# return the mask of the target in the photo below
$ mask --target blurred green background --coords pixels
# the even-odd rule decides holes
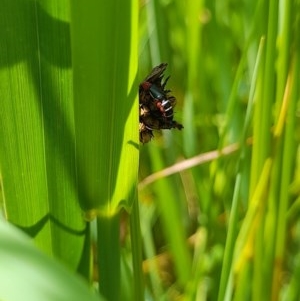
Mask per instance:
[[[139,78],[143,78],[151,68],[161,62],[169,62],[167,72],[171,77],[167,86],[177,98],[175,119],[184,125],[182,132],[174,130],[156,134],[152,142],[140,148],[140,177],[139,196],[145,251],[148,259],[146,263],[151,293],[158,300],[241,300],[297,300],[300,296],[295,284],[299,278],[299,224],[298,171],[299,120],[298,116],[299,85],[299,1],[157,1],[140,1],[140,55]],[[221,151],[225,146],[228,152],[222,156]]]

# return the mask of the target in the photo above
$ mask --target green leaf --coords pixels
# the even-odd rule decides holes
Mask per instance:
[[[44,251],[62,259],[73,269],[77,269],[81,258],[85,235],[85,223],[82,218],[77,195],[74,137],[74,124],[72,94],[71,54],[70,49],[69,9],[66,0],[63,6],[61,1],[37,1],[1,0],[0,33],[1,37],[0,54],[0,97],[1,101],[0,124],[0,134],[1,138],[0,155],[5,211],[8,220],[26,231]]]
[[[117,211],[120,203],[130,209],[132,197],[137,181],[138,159],[139,148],[138,139],[138,121],[137,92],[135,79],[137,70],[137,5],[136,0],[100,2],[93,0],[83,2],[73,2],[71,6],[72,12],[72,20],[71,24],[74,74],[74,85],[76,150],[78,169],[78,180],[81,205],[86,209],[99,209],[102,215],[111,216]]]
[[[39,301],[37,300],[52,301],[69,300],[80,301],[84,300],[89,301],[104,300],[104,298],[97,296],[83,280],[76,276],[56,261],[51,260],[38,250],[27,237],[2,220],[0,220],[0,256],[1,260],[0,279],[0,299],[14,301],[24,300]]]
[[[71,6],[71,16],[72,58],[74,74],[74,95],[76,155],[79,194],[81,206],[86,212],[86,217],[90,218],[96,215],[97,219],[99,272],[100,278],[99,289],[107,299],[117,301],[121,297],[120,286],[120,270],[119,211],[122,206],[129,211],[136,196],[139,153],[138,132],[138,111],[136,78],[137,68],[137,26],[138,4],[136,0],[121,0],[105,1],[89,0],[87,1],[72,1]]]

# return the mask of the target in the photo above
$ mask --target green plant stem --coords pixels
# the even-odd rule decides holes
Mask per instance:
[[[101,216],[97,218],[97,249],[98,263],[99,285],[99,290],[102,295],[109,301],[116,301],[121,300],[120,291],[120,274],[121,276],[120,267],[120,242],[119,237],[120,233],[119,229],[120,225],[120,214],[118,213],[113,216],[108,217],[106,216]]]

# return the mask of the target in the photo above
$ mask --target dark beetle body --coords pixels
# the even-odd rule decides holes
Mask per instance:
[[[148,82],[143,82],[142,85],[143,89],[146,91],[148,90],[150,95],[152,98],[153,103],[155,107],[167,121],[172,121],[173,119],[173,107],[170,101],[162,91],[154,84],[152,84]]]
[[[140,141],[143,143],[147,143],[152,139],[153,135],[152,130],[170,129],[175,128],[180,130],[184,127],[173,119],[174,115],[173,107],[176,105],[176,97],[169,95],[170,90],[166,90],[165,87],[169,78],[168,76],[163,82],[163,74],[167,66],[167,63],[163,63],[153,68],[151,72],[139,86],[140,121],[140,125],[139,129],[140,133]]]

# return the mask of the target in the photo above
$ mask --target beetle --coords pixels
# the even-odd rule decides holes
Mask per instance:
[[[139,125],[140,138],[140,142],[144,144],[144,143],[148,143],[152,138],[153,137],[153,133],[151,129],[148,129],[145,125],[145,124],[140,122]]]
[[[175,105],[176,101],[175,97],[168,97],[169,90],[164,90],[169,78],[168,76],[162,84],[162,81],[164,72],[167,67],[167,63],[161,63],[161,64],[153,68],[151,72],[144,80],[139,86],[140,104],[144,104],[150,107],[151,111],[159,118],[162,117],[166,119],[166,121],[172,121],[174,112],[173,113],[173,108]]]
[[[167,119],[157,115],[157,111],[153,112],[148,106],[141,104],[140,105],[140,123],[143,123],[146,129],[153,130],[169,129],[176,128],[180,130],[184,127],[179,123],[172,119]]]
[[[165,90],[165,86],[169,77],[166,79],[164,83],[162,83],[163,73],[167,67],[167,63],[161,63],[161,64],[153,68],[151,72],[144,80],[139,86],[139,97],[140,103],[147,104],[151,103],[153,101],[153,97],[149,94],[149,89],[152,85],[156,86],[152,88],[153,92],[155,90],[159,90],[161,95],[162,94],[166,95],[169,91]]]
[[[170,90],[166,90],[165,87],[170,77],[168,77],[162,82],[167,63],[161,63],[161,64],[153,68],[151,72],[139,86],[139,101],[140,115],[139,119],[140,123],[139,129],[140,133],[140,140],[143,144],[149,142],[153,136],[153,130],[169,129],[176,128],[180,130],[184,127],[173,119],[174,115],[173,107],[176,105],[176,97],[169,95]]]
[[[172,105],[170,101],[167,97],[165,93],[154,84],[152,84],[149,82],[144,81],[141,85],[145,91],[149,91],[149,93],[152,98],[150,101],[149,105],[152,106],[151,102],[153,102],[153,104],[158,110],[161,114],[166,120],[171,121],[173,118],[173,106],[174,104],[175,105],[175,99],[176,98],[172,97],[173,103]]]

